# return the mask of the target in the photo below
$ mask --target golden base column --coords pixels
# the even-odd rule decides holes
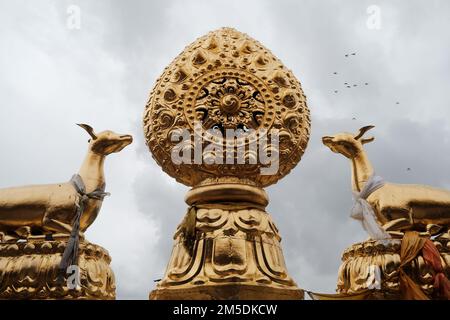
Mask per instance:
[[[275,225],[270,216],[264,209],[268,202],[267,196],[264,190],[255,186],[227,183],[204,185],[191,189],[185,198],[190,209],[184,220],[177,229],[173,251],[165,276],[158,284],[156,289],[150,293],[150,299],[168,299],[172,300],[201,299],[274,300],[303,299],[303,292],[288,275],[280,243],[281,238]]]
[[[66,240],[29,240],[25,242],[9,243],[0,243],[0,299],[105,299],[110,300],[115,298],[115,281],[113,272],[109,266],[111,259],[107,251],[100,246],[81,240],[79,249],[80,287],[71,290],[65,281],[61,284],[58,280],[58,269],[66,244]]]

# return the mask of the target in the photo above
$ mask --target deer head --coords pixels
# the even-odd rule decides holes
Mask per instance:
[[[364,134],[375,127],[371,125],[363,127],[359,130],[359,133],[355,135],[350,133],[340,133],[333,136],[326,136],[322,138],[323,144],[331,149],[334,153],[339,153],[350,159],[355,158],[359,153],[363,151],[363,144],[365,144],[373,141],[376,139],[373,137],[367,138],[363,138]]]
[[[92,152],[102,155],[110,155],[108,154],[119,152],[128,145],[132,143],[133,139],[131,135],[121,135],[109,130],[98,133],[95,133],[93,128],[86,124],[76,124],[78,125],[87,131],[87,132],[91,137],[88,142],[89,142],[89,147]]]

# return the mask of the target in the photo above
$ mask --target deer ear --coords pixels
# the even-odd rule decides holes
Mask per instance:
[[[359,133],[354,137],[356,141],[357,140],[360,139],[366,132],[376,127],[372,125],[368,125],[370,126],[366,126],[359,129]]]
[[[375,140],[375,137],[369,137],[371,138],[363,139],[362,138],[361,143],[364,144],[372,142]]]
[[[77,124],[77,125],[86,130],[88,134],[92,137],[93,140],[97,139],[97,137],[95,133],[93,128],[90,126],[86,124]]]

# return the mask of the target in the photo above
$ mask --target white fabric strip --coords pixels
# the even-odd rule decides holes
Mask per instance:
[[[351,210],[351,217],[357,220],[360,220],[364,229],[366,230],[371,238],[375,240],[379,240],[390,239],[391,237],[380,225],[377,221],[377,218],[373,209],[371,205],[368,203],[367,198],[375,191],[385,185],[385,181],[379,176],[372,175],[366,183],[363,189],[358,193],[353,191],[353,198],[354,202],[353,206]]]

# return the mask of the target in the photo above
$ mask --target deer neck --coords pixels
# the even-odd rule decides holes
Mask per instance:
[[[105,181],[104,176],[104,162],[105,156],[93,152],[93,151],[89,150],[87,154],[79,171],[79,174],[83,180],[86,187],[86,192],[88,193],[93,191],[103,185]]]
[[[358,192],[362,190],[366,183],[373,174],[374,172],[372,165],[368,159],[366,153],[362,150],[351,160],[352,170],[352,187],[353,191]]]

